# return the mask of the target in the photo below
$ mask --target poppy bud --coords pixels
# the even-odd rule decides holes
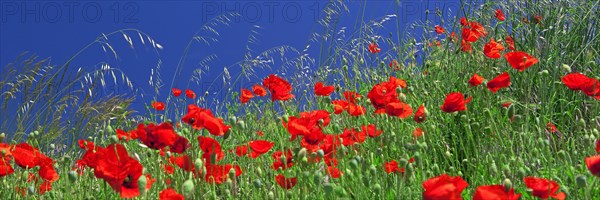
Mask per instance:
[[[522,178],[525,177],[526,177],[527,173],[525,169],[522,167],[520,167],[517,172],[517,176]]]
[[[203,167],[203,160],[199,158],[195,160],[194,164],[196,169],[201,169],[199,168]]]
[[[344,71],[348,71],[348,66],[347,65],[343,65],[342,68]]]
[[[4,132],[0,134],[0,142],[1,144],[4,140],[6,136],[6,135]]]
[[[568,73],[570,73],[572,70],[570,66],[566,64],[562,64],[561,69],[562,67],[562,70]]]
[[[194,191],[194,184],[192,180],[193,179],[189,179],[185,181],[182,186],[182,189],[184,196],[189,197],[191,196]]]
[[[587,186],[587,178],[583,175],[577,175],[576,178],[576,183],[578,187],[583,188]]]
[[[446,156],[450,158],[452,155],[450,151],[446,151],[445,154]]]
[[[547,70],[543,70],[539,72],[540,75],[545,76],[549,75],[549,71]]]
[[[297,156],[297,157],[301,159],[302,158],[306,157],[307,155],[307,150],[306,148],[302,148],[298,151]]]
[[[227,178],[226,182],[227,186],[232,187],[233,186],[233,182],[231,178]]]
[[[498,173],[498,171],[497,166],[495,162],[492,162],[491,167],[490,165],[490,170],[493,175],[497,175]]]
[[[507,178],[503,180],[503,185],[507,191],[511,189],[513,184],[512,185],[512,181],[509,179]]]
[[[139,193],[144,193],[146,189],[147,181],[147,179],[145,175],[141,175],[138,179],[137,181],[138,183],[138,190],[141,192]]]
[[[232,133],[232,129],[228,129],[223,136],[224,141],[225,140],[229,138]]]
[[[420,164],[422,160],[421,154],[419,152],[415,152],[414,157],[414,159],[415,163]]]
[[[237,121],[237,117],[235,116],[230,116],[229,118],[230,124],[235,124]]]
[[[317,155],[321,158],[325,157],[324,156],[324,151],[321,149],[317,151]]]
[[[586,126],[586,121],[582,118],[580,118],[578,122],[578,129],[579,127],[582,131]]]
[[[374,185],[373,186],[373,190],[375,193],[379,193],[380,192],[382,188],[380,184],[378,183]]]
[[[118,143],[119,141],[119,137],[118,139],[117,135],[110,135],[109,138],[110,142],[113,143]]]
[[[236,172],[235,168],[231,168],[229,171],[229,177],[235,177],[236,176]]]
[[[343,65],[347,65],[348,63],[347,59],[344,57],[342,57],[342,63]]]
[[[514,105],[510,105],[508,108],[507,112],[507,116],[510,118],[515,115],[516,109]],[[491,113],[490,116],[491,118]]]
[[[370,174],[375,174],[377,171],[377,167],[376,169],[375,165],[370,165],[369,170]]]
[[[505,164],[505,165],[502,166],[502,172],[504,175],[505,176],[509,176],[511,173],[510,167],[509,166]]]
[[[34,194],[35,192],[35,187],[31,186],[29,186],[28,189],[29,194]]]
[[[289,119],[289,115],[288,114],[284,114],[283,117],[284,122],[288,122]]]
[[[406,102],[406,95],[403,93],[399,93],[398,98],[399,96],[399,98],[402,102]]]
[[[273,191],[269,191],[268,194],[268,199],[275,199],[275,195],[274,195]]]
[[[358,167],[358,161],[355,159],[351,159],[349,164],[352,169],[358,169],[359,165]]]
[[[74,183],[76,181],[77,177],[78,176],[76,171],[69,171],[68,176],[69,181],[72,183]]]

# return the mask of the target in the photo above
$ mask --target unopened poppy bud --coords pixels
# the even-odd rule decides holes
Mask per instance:
[[[119,137],[118,139],[117,135],[110,135],[109,138],[110,142],[113,143],[118,143],[119,141]]]
[[[505,165],[502,166],[502,171],[505,176],[509,176],[511,173],[511,171],[509,166],[505,164]]]
[[[320,172],[318,172],[314,174],[313,179],[314,183],[316,184],[320,184],[322,179],[322,176]]]
[[[76,171],[69,171],[68,176],[69,181],[72,183],[74,183],[76,181],[77,177],[78,176]]]
[[[583,188],[587,186],[587,178],[583,175],[577,175],[576,178],[576,183],[578,187]]]
[[[527,174],[526,170],[522,167],[520,167],[517,172],[517,176],[520,177],[525,177]]]
[[[344,57],[342,57],[342,63],[343,65],[347,65],[348,64],[348,60]]]
[[[31,186],[29,186],[28,189],[29,194],[34,194],[35,192],[35,187]]]
[[[481,125],[477,122],[472,122],[470,126],[472,130],[479,130],[480,126]]]
[[[406,102],[407,98],[406,100],[406,95],[404,93],[400,93],[398,96],[399,98],[402,102]]]
[[[507,115],[509,118],[515,115],[516,109],[514,105],[510,105],[508,108],[507,113]]]
[[[374,185],[373,186],[373,190],[375,193],[379,193],[380,192],[382,188],[380,184],[378,183]]]
[[[233,180],[231,178],[227,178],[226,182],[227,186],[232,187],[233,185]]]
[[[273,191],[269,191],[268,194],[268,199],[275,199],[275,193],[274,195]]]
[[[298,151],[297,156],[297,157],[301,159],[302,158],[306,157],[307,155],[307,150],[306,148],[302,148]]]
[[[498,173],[498,171],[497,166],[495,162],[492,162],[491,167],[490,165],[490,170],[493,175],[497,175]]]
[[[232,167],[229,171],[229,177],[235,177],[236,175],[236,170],[233,168]]]
[[[572,70],[570,66],[566,64],[562,64],[561,69],[565,72],[570,73]]]
[[[512,185],[512,181],[509,179],[507,178],[503,180],[503,185],[507,191],[511,189],[513,184]]]
[[[283,117],[284,122],[288,122],[289,119],[289,115],[288,114],[284,114]]]
[[[351,159],[349,164],[352,169],[358,169],[358,161],[355,159]]]
[[[193,194],[194,190],[194,184],[192,180],[193,179],[189,179],[185,181],[182,186],[182,191],[184,196],[189,197]]]
[[[344,71],[348,71],[348,66],[347,65],[343,65],[342,68]]]
[[[545,76],[549,75],[549,71],[547,70],[543,70],[539,72],[540,75]]]
[[[451,157],[452,155],[450,151],[446,151],[445,154],[447,157]]]
[[[413,156],[415,163],[420,164],[422,160],[422,156],[421,156],[420,152],[415,152],[414,157]]]
[[[259,188],[263,187],[262,186],[262,182],[258,179],[254,180],[253,183],[254,187]]]
[[[317,155],[321,158],[325,157],[324,156],[324,151],[321,149],[317,151]]]
[[[237,121],[237,117],[235,116],[229,116],[230,125],[231,124],[235,124]]]
[[[369,170],[369,171],[371,174],[375,174],[377,171],[377,167],[376,169],[375,165],[370,165]]]
[[[195,160],[194,164],[196,169],[201,169],[199,168],[203,167],[204,164],[202,159],[199,158]]]
[[[4,142],[4,140],[6,136],[6,134],[5,133],[1,133],[0,136],[0,143]]]
[[[586,121],[582,118],[580,118],[578,122],[578,126],[580,129],[584,129],[586,126]]]
[[[55,149],[55,147],[56,149],[55,144],[51,143],[53,144],[50,144],[50,149]]]
[[[147,179],[145,175],[141,175],[138,179],[137,181],[138,185],[138,189],[140,193],[144,193],[146,189],[147,181]]]

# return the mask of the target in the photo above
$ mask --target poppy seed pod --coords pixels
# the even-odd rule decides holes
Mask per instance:
[[[191,195],[194,191],[194,184],[192,180],[193,179],[189,179],[185,181],[182,186],[182,189],[184,196],[188,197],[192,196]]]
[[[506,190],[510,190],[511,189],[513,185],[511,180],[507,178],[503,180],[503,186],[504,186]]]
[[[138,185],[138,189],[140,193],[144,193],[146,189],[147,181],[147,180],[146,176],[143,175],[139,177],[137,181]]]

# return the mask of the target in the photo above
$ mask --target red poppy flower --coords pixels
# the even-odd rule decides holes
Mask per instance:
[[[271,168],[275,170],[282,169],[282,170],[285,169],[289,168],[293,166],[293,157],[291,149],[286,151],[277,151],[272,154],[272,158],[275,160]],[[282,158],[284,158],[286,159],[282,161]]]
[[[535,15],[534,18],[536,24],[542,23],[541,22],[543,19],[543,17],[539,15]]]
[[[600,155],[596,155],[596,156],[587,157],[585,160],[587,168],[592,174],[598,177],[600,177]]]
[[[591,79],[587,76],[583,74],[579,73],[570,73],[572,74],[568,74],[562,77],[561,80],[569,89],[574,90],[582,90],[583,88]]]
[[[505,21],[505,16],[502,10],[501,9],[497,9],[495,12],[495,14],[496,18],[500,21]]]
[[[235,151],[236,155],[241,156],[239,157],[246,156],[248,153],[248,146],[246,145],[240,145],[235,148]]]
[[[411,116],[413,112],[413,110],[409,105],[399,101],[398,102],[388,103],[385,108],[388,115],[398,117],[404,119],[405,119]]]
[[[173,189],[171,188],[167,188],[160,192],[159,196],[159,200],[184,200],[184,196],[178,193]]]
[[[30,169],[36,166],[39,166],[40,162],[40,159],[44,159],[48,157],[44,156],[38,149],[32,146],[27,143],[19,143],[21,144],[14,145],[12,150],[11,153],[14,159],[16,164],[21,167],[24,168]]]
[[[213,163],[211,157],[214,153],[215,162],[218,162],[223,159],[225,155],[221,148],[221,147],[220,143],[216,140],[210,137],[198,136],[198,143],[199,141],[200,148],[203,153],[202,158],[209,164]]]
[[[169,158],[169,162],[172,164],[176,165],[181,169],[182,169],[187,172],[191,172],[195,170],[194,168],[194,164],[191,158],[187,155],[183,155],[181,156],[172,156]]]
[[[251,91],[247,89],[241,89],[240,100],[243,104],[247,103],[248,101],[254,97]]]
[[[173,174],[175,169],[172,165],[168,164],[166,164],[162,166],[163,171],[168,174]]]
[[[471,77],[468,82],[472,88],[473,87],[480,85],[481,84],[482,84],[485,79],[481,76],[475,73],[474,73],[472,77]]]
[[[187,138],[180,136],[179,135],[175,141],[175,143],[169,146],[169,151],[175,153],[181,154],[185,152],[187,149],[191,147]]]
[[[363,143],[366,139],[367,135],[366,133],[361,131],[357,131],[354,129],[353,128],[351,129],[346,128],[340,136],[340,137],[342,140],[343,138],[342,143],[344,146],[348,146],[353,145],[357,143],[359,144]]]
[[[336,179],[340,177],[344,173],[338,168],[334,166],[328,166],[328,173],[330,177]]]
[[[547,130],[552,133],[556,132],[557,130],[556,126],[551,122],[548,122],[546,126],[546,130]]]
[[[165,104],[162,102],[158,102],[156,101],[152,103],[152,107],[156,110],[161,111],[165,109]]]
[[[382,134],[383,131],[382,130],[378,130],[374,124],[370,124],[366,126],[363,125],[362,127],[362,131],[366,133],[370,138],[376,137]]]
[[[461,51],[470,53],[471,51],[472,53],[472,47],[470,43],[463,39],[461,42]]]
[[[464,17],[463,16],[460,20],[460,24],[463,26],[466,26],[468,23],[467,19]]]
[[[596,148],[595,149],[597,153],[600,153],[600,140],[599,138],[596,142]]]
[[[492,39],[484,46],[484,51],[483,51],[486,56],[493,59],[497,59],[501,57],[501,53],[504,49],[504,46],[501,44],[494,41],[496,40]]]
[[[187,97],[192,99],[196,98],[196,93],[193,91],[189,89],[185,89],[187,90],[185,92]]]
[[[220,165],[206,164],[205,166],[207,170],[205,177],[206,182],[211,183],[217,184],[221,184],[226,180],[227,180],[230,170],[233,169],[235,170],[235,176],[237,177],[241,175],[242,173],[241,168],[237,165],[232,165],[228,164],[224,165]]]
[[[583,86],[582,91],[588,96],[593,97],[597,100],[600,100],[600,81],[596,79],[592,78],[589,78],[592,80]]]
[[[334,90],[335,89],[333,85],[326,86],[321,82],[317,82],[314,86],[314,93],[318,96],[329,96]]]
[[[394,59],[389,63],[389,67],[390,67],[395,70],[400,70],[400,65],[398,61]]]
[[[557,199],[561,200],[566,198],[566,196],[563,192],[557,193],[559,189],[559,185],[556,182],[542,178],[530,177],[525,177],[524,180],[526,186],[532,190],[532,195],[543,199],[547,199],[551,197]]]
[[[516,52],[510,52],[505,54],[504,56],[505,58],[514,69],[518,69],[521,72],[535,64],[538,63],[538,59],[535,58],[528,54],[524,52],[518,51],[514,51]]]
[[[420,105],[415,113],[413,120],[417,123],[420,123],[426,120],[426,110],[423,104],[421,105]]]
[[[443,34],[445,31],[445,29],[438,25],[436,25],[435,28],[435,32],[439,34]]]
[[[413,135],[415,140],[422,136],[424,133],[424,132],[421,128],[417,127],[413,132]]]
[[[292,89],[292,87],[289,82],[275,75],[272,74],[268,76],[270,77],[264,79],[263,81],[263,85],[268,88],[271,94],[271,100],[274,101],[280,100],[281,101],[285,101],[294,98],[294,95],[290,93]]]
[[[505,102],[501,104],[502,107],[507,108],[511,105],[512,105],[512,102]]]
[[[288,118],[288,122],[283,121],[283,126],[287,129],[291,136],[291,141],[295,140],[297,136],[304,136],[309,134],[317,129],[328,125],[330,121],[330,115],[328,111],[322,110],[317,110],[309,112],[304,112],[300,113],[300,117],[293,116]]]
[[[467,98],[469,99],[464,99],[464,97],[462,93],[458,92],[452,92],[447,95],[443,105],[441,107],[442,111],[449,113],[455,112],[458,111],[463,111],[467,109],[466,104],[470,102],[472,99],[472,97]]]
[[[453,31],[452,31],[449,37],[450,40],[454,42],[455,41],[457,40],[456,35],[457,34]]]
[[[262,131],[258,130],[256,132],[259,136],[263,137],[261,136],[264,136],[264,133]]]
[[[254,158],[255,158],[267,152],[273,147],[275,143],[269,141],[263,140],[256,140],[254,141],[250,141],[248,144],[252,151],[251,153],[251,157]]]
[[[505,187],[502,185],[486,185],[482,186],[478,186],[476,190],[474,195],[473,200],[488,200],[492,199],[501,200],[517,200],[520,198],[521,194],[515,194],[514,190],[515,189],[511,188],[507,191]]]
[[[147,126],[143,124],[139,124],[136,130],[133,130],[138,137],[142,142],[142,143],[150,148],[159,150],[165,147],[169,146],[173,146],[180,136],[175,132],[173,127],[170,123],[164,122],[157,126],[151,123]]]
[[[393,160],[392,160],[388,162],[384,162],[383,165],[384,169],[388,174],[393,173],[404,173],[404,168],[399,168],[397,161]]]
[[[282,174],[278,174],[275,178],[276,181],[281,188],[288,189],[288,190],[292,188],[296,185],[297,181],[297,178],[293,177],[291,178],[287,178],[283,175]]]
[[[0,159],[0,178],[14,173],[14,170],[8,160],[4,159]]]
[[[129,156],[126,149],[120,144],[112,144],[103,149],[101,154],[102,158],[98,160],[97,166],[94,170],[94,174],[98,178],[104,179],[115,191],[119,193],[122,198],[131,198],[139,196],[140,192],[138,188],[138,180],[142,173],[143,166],[138,161],[130,157]]]
[[[424,188],[423,197],[424,200],[452,199],[462,199],[461,193],[469,184],[459,176],[453,177],[449,176],[446,174],[439,175],[441,176],[431,178],[427,180],[422,184]]]
[[[513,51],[515,50],[515,44],[513,38],[511,36],[507,35],[505,39],[505,40],[507,44],[509,49]]]
[[[380,52],[381,50],[378,46],[378,45],[374,43],[370,43],[368,48],[371,53],[375,54]]]
[[[469,22],[467,27],[466,25],[466,27],[462,29],[462,37],[465,41],[469,42],[473,42],[477,41],[480,37],[485,37],[487,34],[487,32],[484,27],[480,24],[476,22]]]
[[[177,88],[172,88],[172,92],[173,96],[178,97],[182,94],[182,90],[181,90]]]
[[[348,108],[349,104],[347,101],[341,100],[333,100],[332,103],[334,106],[334,114],[340,114]]]
[[[499,89],[504,88],[510,86],[510,75],[506,72],[505,72],[491,80],[487,83],[487,88],[494,93],[496,93]]]
[[[254,84],[252,88],[252,92],[257,96],[263,97],[261,96],[266,96],[267,93],[266,89],[261,86],[257,84]]]
[[[202,128],[206,128],[210,134],[217,136],[223,136],[231,127],[224,124],[222,119],[214,117],[210,110],[201,108],[195,105],[191,104],[188,107],[188,113],[182,117],[182,121],[191,125],[195,129],[201,130]]]

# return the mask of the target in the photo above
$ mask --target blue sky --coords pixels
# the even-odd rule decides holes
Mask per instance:
[[[223,66],[228,66],[243,59],[251,30],[257,31],[256,42],[249,46],[257,53],[276,46],[285,45],[301,50],[307,45],[310,35],[323,29],[315,22],[322,17],[326,2],[310,0],[295,1],[133,1],[129,2],[111,1],[1,1],[0,6],[0,63],[3,67],[26,50],[43,58],[51,58],[52,64],[60,65],[64,63],[73,55],[100,36],[120,29],[129,28],[137,29],[147,34],[164,48],[156,51],[145,39],[145,45],[141,44],[138,34],[134,32],[125,32],[133,40],[134,48],[131,48],[122,35],[118,34],[109,37],[109,43],[119,55],[115,60],[111,53],[105,53],[101,45],[96,44],[87,49],[72,62],[73,70],[78,68],[91,69],[99,68],[99,63],[104,61],[121,70],[145,96],[134,104],[134,109],[141,111],[142,105],[152,100],[156,94],[148,83],[152,69],[156,67],[159,59],[161,64],[160,72],[164,85],[156,99],[164,100],[169,93],[174,70],[182,56],[185,47],[202,25],[218,15],[230,12],[238,13],[239,17],[235,18],[229,26],[218,26],[218,41],[209,46],[194,42],[190,50],[181,74],[173,81],[175,87],[186,88],[197,62],[209,55],[216,55],[217,59],[211,63],[211,67],[200,83],[188,86],[200,94],[207,90],[214,90],[218,85],[209,89],[207,85],[220,82],[218,76],[223,70]],[[397,14],[389,30],[381,30],[382,35],[395,34],[395,23],[401,24],[401,29],[418,20],[425,20],[424,9],[429,8],[433,11],[438,7],[443,10],[458,10],[459,1],[403,1],[398,8],[396,2],[387,0],[365,1],[352,0],[347,2],[349,12],[343,14],[339,26],[351,29],[358,23],[380,18],[389,14]],[[104,94],[128,93],[124,87],[117,86],[106,90]],[[262,81],[251,79],[248,84]],[[266,76],[269,71],[260,72]]]

